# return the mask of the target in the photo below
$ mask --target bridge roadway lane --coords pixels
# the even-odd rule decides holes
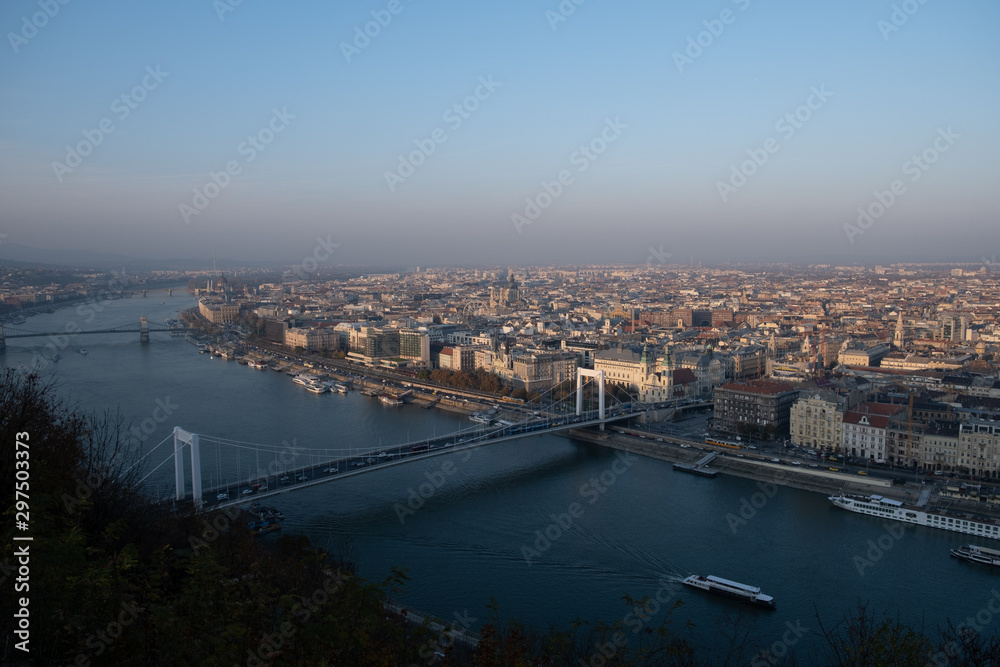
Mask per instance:
[[[458,438],[456,434],[418,443],[411,443],[308,466],[275,474],[249,484],[245,483],[221,485],[202,491],[203,508],[218,509],[256,501],[288,492],[411,462],[536,435],[609,423],[634,418],[641,412],[606,416],[605,420],[574,421],[574,417],[557,421],[554,426],[525,431],[516,431],[521,425],[506,427],[482,434],[471,433],[464,438]],[[252,484],[265,483],[266,490],[253,491]],[[412,451],[413,447],[427,446],[427,450]],[[505,435],[501,435],[512,428],[516,432]],[[223,499],[218,498],[220,493],[225,493],[227,497]],[[289,478],[282,484],[282,477]]]

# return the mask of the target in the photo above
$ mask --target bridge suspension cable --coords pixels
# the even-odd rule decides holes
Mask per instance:
[[[158,465],[140,480],[139,481],[139,485],[143,482],[158,469],[168,462],[174,459],[175,454],[172,453]]]
[[[126,474],[133,468],[141,463],[147,458],[158,448],[173,437],[172,434],[166,437],[158,444],[152,449],[144,455],[137,461],[131,466],[120,474],[118,478],[119,479]]]
[[[231,447],[238,449],[251,450],[260,453],[268,453],[279,454],[289,451],[290,447],[286,446],[268,445],[259,443],[255,443],[217,438],[213,436],[201,435],[201,441]],[[297,447],[297,444],[294,448],[296,454],[307,455],[317,455],[334,452],[352,452],[357,448],[329,448],[325,449]]]

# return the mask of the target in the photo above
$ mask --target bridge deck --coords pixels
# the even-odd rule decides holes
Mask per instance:
[[[421,461],[448,454],[476,449],[491,445],[554,432],[599,425],[633,418],[643,413],[635,412],[620,415],[608,416],[603,420],[598,419],[576,422],[568,421],[538,429],[503,435],[503,430],[497,430],[480,435],[467,435],[461,440],[454,436],[439,438],[427,445],[427,451],[412,451],[412,447],[423,447],[423,443],[401,445],[382,449],[388,456],[379,458],[380,449],[285,471],[255,481],[265,481],[268,490],[246,494],[242,492],[252,484],[244,482],[219,485],[203,490],[202,497],[203,507],[217,509],[239,505],[326,483],[417,461]],[[230,497],[219,502],[217,495],[224,492]],[[286,484],[280,484],[280,477],[290,477]],[[339,469],[336,473],[322,472],[331,468]]]
[[[35,337],[64,336],[116,333],[142,333],[142,328],[137,324],[130,324],[112,328],[95,330],[68,332],[64,331],[46,332],[37,332],[15,329],[5,326],[0,326],[0,337],[8,339]],[[156,333],[165,332],[172,333],[176,332],[187,333],[195,330],[187,327],[169,327],[165,325],[150,323],[147,331]]]

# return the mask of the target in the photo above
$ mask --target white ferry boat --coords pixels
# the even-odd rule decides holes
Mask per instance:
[[[773,597],[763,594],[760,588],[713,576],[692,575],[682,580],[683,584],[709,592],[744,601],[753,604],[771,609],[776,607]]]
[[[951,556],[962,560],[996,566],[1000,566],[1000,551],[975,545],[965,545],[951,551]]]
[[[863,496],[842,495],[828,498],[836,506],[850,511],[897,521],[995,539],[1000,539],[1000,521],[947,510],[935,510],[908,505],[902,502],[885,498],[879,495]]]

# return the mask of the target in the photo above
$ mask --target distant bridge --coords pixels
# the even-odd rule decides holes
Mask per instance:
[[[6,349],[6,339],[41,337],[55,337],[59,336],[99,334],[138,333],[141,342],[149,342],[149,332],[168,332],[172,334],[179,335],[192,330],[185,326],[172,326],[156,323],[149,323],[146,317],[141,317],[138,323],[120,325],[116,327],[91,330],[66,330],[50,332],[41,332],[11,327],[8,323],[0,325],[0,350]]]

